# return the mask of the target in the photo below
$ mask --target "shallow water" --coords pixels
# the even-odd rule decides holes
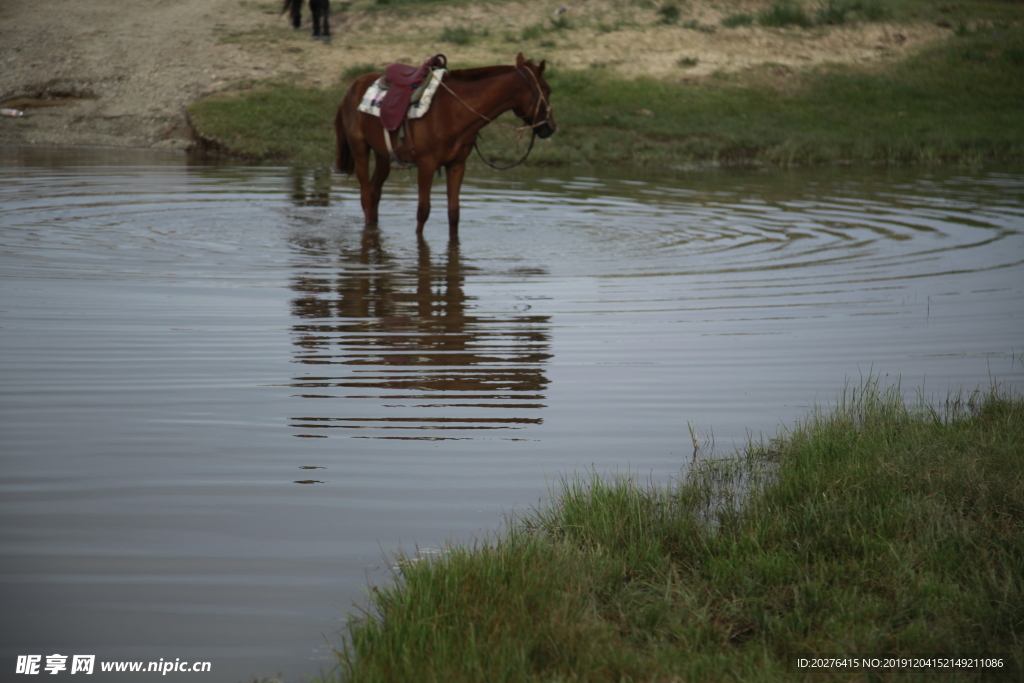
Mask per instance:
[[[619,170],[473,172],[464,191],[462,242],[448,244],[440,182],[425,240],[414,237],[415,194],[409,176],[396,173],[385,192],[380,230],[363,230],[354,182],[288,168],[190,167],[175,155],[0,149],[0,444],[0,583],[5,607],[0,634],[0,667],[13,667],[18,654],[96,654],[98,660],[211,661],[212,674],[168,676],[167,680],[232,681],[280,672],[290,681],[332,666],[327,644],[369,582],[386,580],[392,550],[442,547],[447,539],[471,540],[499,527],[503,513],[535,505],[558,476],[593,469],[664,481],[685,469],[693,451],[688,424],[715,453],[728,454],[756,434],[770,435],[870,372],[941,401],[950,389],[1024,384],[1024,174],[1018,170],[834,169],[784,173],[724,172],[628,175]]]

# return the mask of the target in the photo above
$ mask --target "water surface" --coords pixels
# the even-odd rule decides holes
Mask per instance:
[[[933,169],[627,174],[618,169],[471,173],[463,193],[462,240],[449,244],[440,182],[425,240],[414,236],[415,188],[408,175],[395,174],[386,191],[380,229],[363,229],[355,183],[321,173],[283,168],[193,167],[172,155],[0,150],[0,491],[0,582],[5,608],[0,635],[3,667],[22,654],[95,654],[99,660],[206,660],[213,674],[180,676],[180,680],[234,681],[282,671],[289,681],[332,665],[322,633],[331,638],[369,582],[386,580],[392,550],[442,547],[448,539],[465,541],[499,528],[502,513],[536,504],[561,474],[623,471],[660,481],[679,475],[693,455],[688,424],[726,455],[757,433],[770,435],[869,372],[941,399],[951,387],[1024,386],[1024,172],[1001,169]]]

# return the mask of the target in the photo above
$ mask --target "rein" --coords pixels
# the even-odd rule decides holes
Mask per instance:
[[[520,165],[525,162],[532,150],[536,137],[536,129],[548,123],[547,117],[542,121],[519,127],[513,126],[499,122],[496,123],[503,127],[508,128],[518,133],[528,130],[532,131],[529,145],[523,157],[510,165],[502,167],[489,162],[483,155],[475,139],[474,147],[480,159],[490,168],[501,171],[510,169]],[[527,78],[516,65],[515,72],[523,78],[535,98],[536,105],[534,109],[533,118],[536,119],[542,103],[546,105],[549,113],[552,108],[544,96],[537,77],[532,70],[527,69],[537,85],[537,92],[533,93],[533,88]],[[487,117],[476,110],[462,99],[441,80],[441,84],[454,98],[479,117],[489,123],[495,123],[494,119]]]
[[[480,150],[476,139],[474,142],[474,147],[480,159],[490,168],[501,171],[509,170],[518,166],[525,162],[532,150],[533,145],[536,138],[536,132],[535,129],[531,131],[531,138],[528,148],[522,158],[510,165],[502,167],[496,165],[485,158]]]

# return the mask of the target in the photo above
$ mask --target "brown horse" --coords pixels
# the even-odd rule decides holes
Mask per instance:
[[[543,78],[545,63],[536,64],[519,53],[514,66],[496,66],[448,71],[427,112],[422,118],[406,121],[406,139],[403,144],[409,161],[417,166],[418,186],[417,234],[421,234],[430,212],[430,194],[434,174],[442,167],[446,169],[449,230],[451,238],[457,238],[459,219],[459,194],[464,175],[466,161],[474,147],[479,130],[504,112],[512,110],[537,137],[547,138],[557,129],[550,107],[550,88]],[[391,160],[381,119],[357,110],[366,90],[381,74],[368,74],[356,79],[344,97],[335,120],[337,142],[337,170],[347,174],[355,172],[360,184],[361,202],[366,225],[377,225],[382,187],[390,172]],[[371,177],[369,168],[370,152],[375,155],[375,167]],[[397,132],[392,132],[392,148],[400,148]]]

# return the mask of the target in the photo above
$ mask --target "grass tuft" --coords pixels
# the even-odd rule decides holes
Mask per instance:
[[[780,0],[757,15],[758,23],[763,26],[772,27],[779,27],[794,26],[805,28],[812,26],[813,22],[802,7],[787,0]]]
[[[769,27],[779,27],[794,26],[804,28],[815,26],[842,25],[853,19],[864,21],[875,22],[888,18],[890,14],[888,7],[880,0],[823,0],[813,12],[813,19],[802,6],[789,0],[779,0],[771,6],[755,15],[748,13],[739,13],[728,15],[720,21],[725,28],[734,28],[756,24]]]
[[[754,15],[747,13],[738,13],[727,16],[721,20],[721,24],[726,28],[733,28],[749,26],[753,25],[755,19]]]
[[[474,30],[464,27],[445,27],[440,37],[440,41],[462,46],[469,45],[472,41],[474,34]]]
[[[354,64],[348,67],[343,71],[340,79],[342,83],[349,83],[360,76],[368,73],[379,72],[382,70],[380,66],[372,63],[363,63],[361,64]]]
[[[840,25],[846,23],[847,17],[851,12],[853,8],[852,4],[843,0],[830,0],[819,5],[815,12],[815,17],[818,24],[825,25]]]
[[[658,8],[657,12],[659,16],[659,23],[670,25],[678,23],[681,13],[679,6],[675,3],[669,2]]]
[[[571,24],[567,16],[559,16],[554,18],[549,19],[552,29],[558,31],[571,29]]]

